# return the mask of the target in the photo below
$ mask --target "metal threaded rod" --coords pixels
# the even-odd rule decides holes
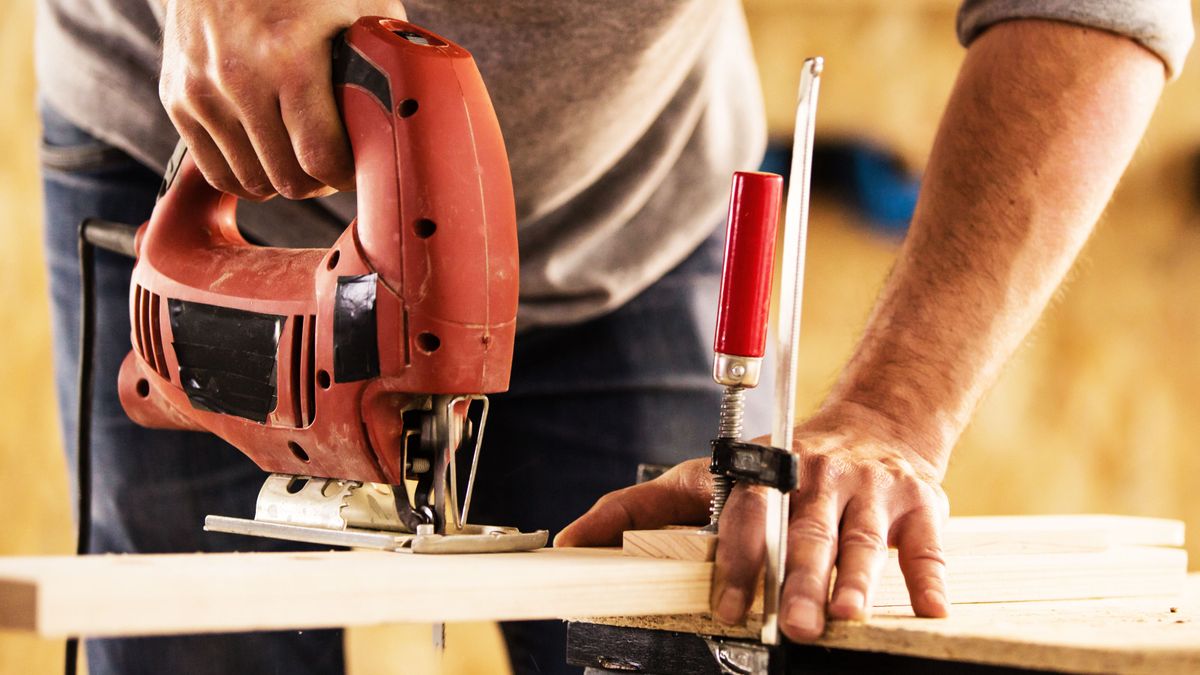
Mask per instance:
[[[710,505],[710,522],[704,529],[707,531],[715,533],[718,527],[720,517],[733,486],[733,480],[727,476],[719,475],[714,475]]]
[[[718,436],[719,438],[740,439],[742,435],[745,401],[745,389],[738,386],[725,386],[723,390],[722,399],[720,406]]]
[[[745,401],[745,388],[736,386],[724,386],[719,415],[718,437],[736,440],[742,438]],[[716,533],[720,516],[733,487],[734,480],[724,475],[714,475],[710,505],[710,522],[703,530]]]

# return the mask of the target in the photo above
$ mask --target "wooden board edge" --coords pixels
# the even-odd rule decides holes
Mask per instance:
[[[702,562],[713,562],[718,539],[714,533],[701,532],[696,527],[682,528],[669,527],[655,530],[629,530],[623,533],[622,550],[625,555],[630,556]]]
[[[1175,519],[1114,514],[1038,514],[1005,516],[954,516],[949,519],[943,533],[948,542],[960,537],[970,542],[985,540],[991,535],[1003,536],[1005,540],[1035,542],[1046,541],[1062,543],[1092,543],[1104,546],[1149,546],[1182,547],[1185,542],[1185,525],[1183,521]]]
[[[41,615],[38,603],[39,599],[37,585],[32,581],[17,580],[19,581],[0,582],[0,630],[24,631],[29,632],[40,632],[39,620]]]

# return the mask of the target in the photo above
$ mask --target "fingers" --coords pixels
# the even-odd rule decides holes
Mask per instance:
[[[872,592],[887,560],[888,550],[886,545],[887,517],[871,499],[853,500],[847,506],[842,518],[837,565],[837,574],[829,609],[830,616],[836,619],[865,620],[870,614]]]
[[[766,507],[766,495],[763,489],[737,484],[729,498],[721,516],[711,603],[715,619],[727,625],[735,625],[743,622],[756,592],[764,560],[764,522]]]
[[[280,101],[257,100],[243,109],[241,115],[258,158],[275,192],[289,199],[305,199],[331,193],[322,182],[309,175],[303,168],[297,158],[284,121]]]
[[[214,4],[191,4],[167,9],[159,97],[206,179],[216,188],[241,197],[260,199],[279,194],[291,199],[302,199],[331,193],[337,189],[353,189],[353,160],[332,91],[329,36],[348,22],[344,8],[297,5],[248,8],[248,16],[233,16]]]
[[[198,167],[209,182],[218,189],[248,199],[261,199],[271,195],[275,192],[256,155],[256,151],[236,113],[229,109],[227,100],[222,96],[207,90],[205,83],[194,81],[186,87],[190,90],[187,97],[179,101],[169,113],[182,137],[192,151]]]
[[[788,552],[780,616],[780,625],[785,635],[795,641],[811,641],[819,637],[824,629],[826,604],[829,597],[830,576],[837,550],[839,513],[840,507],[834,492],[817,492],[806,495],[801,492],[802,498],[793,512],[788,532]]]
[[[354,190],[354,168],[352,154],[329,83],[331,79],[330,54],[327,48],[308,77],[293,83],[280,91],[280,109],[282,113],[282,122],[291,141],[292,153],[303,173],[322,185],[344,190]]]
[[[190,115],[186,115],[178,110],[169,111],[170,117],[199,169],[209,184],[221,191],[247,199],[258,199],[257,195],[244,188],[227,162],[225,156],[202,125]]]
[[[655,480],[609,493],[600,499],[589,511],[562,530],[554,539],[554,547],[619,545],[623,531],[633,529],[652,529],[673,524],[700,523],[706,518],[711,487],[711,477],[707,470],[708,460],[690,460],[673,468]]]
[[[933,509],[926,508],[909,512],[894,524],[892,538],[898,550],[900,568],[905,579],[913,609],[917,616],[938,618],[947,616],[949,604],[947,600],[945,578],[946,574],[940,534],[940,519]]]

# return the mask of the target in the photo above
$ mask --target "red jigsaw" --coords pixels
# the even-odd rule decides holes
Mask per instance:
[[[510,550],[542,546],[545,540],[507,528],[468,526],[459,514],[455,454],[461,448],[478,450],[486,415],[486,395],[508,388],[518,303],[518,255],[514,199],[505,146],[491,100],[470,53],[449,40],[403,21],[365,16],[334,41],[333,84],[355,161],[358,215],[330,249],[287,249],[251,245],[239,232],[235,219],[237,198],[210,187],[185,151],[176,155],[151,218],[138,232],[130,298],[133,348],[120,369],[120,401],[131,419],[146,427],[210,431],[234,445],[272,476],[260,493],[255,521],[209,516],[207,528],[276,537],[407,550]]]

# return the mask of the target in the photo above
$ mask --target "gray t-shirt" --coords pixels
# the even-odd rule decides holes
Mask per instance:
[[[720,223],[731,171],[756,168],[765,145],[765,126],[760,87],[739,0],[641,0],[634,2],[511,0],[502,3],[406,0],[409,20],[458,42],[473,53],[492,96],[509,152],[519,221],[522,326],[569,323],[599,315],[624,303],[683,260]],[[178,138],[156,96],[162,11],[159,0],[39,0],[37,63],[41,97],[74,123],[157,170],[162,170]],[[1161,57],[1171,74],[1177,73],[1193,38],[1189,0],[966,0],[959,16],[958,37],[965,44],[995,22],[1024,17],[1052,18],[1114,31],[1135,39]],[[327,199],[326,208],[348,220],[352,199]],[[296,214],[279,217],[280,228],[295,227]]]

